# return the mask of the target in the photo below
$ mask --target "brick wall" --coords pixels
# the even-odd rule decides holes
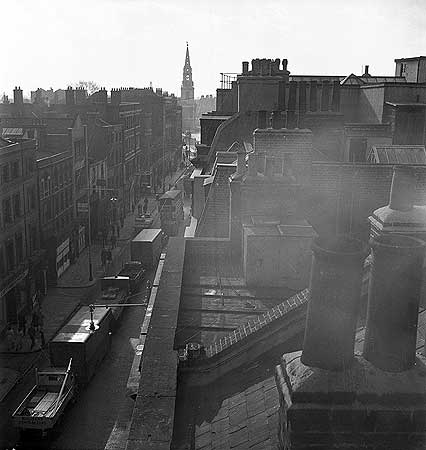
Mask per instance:
[[[326,155],[332,160],[340,160],[340,153],[343,141],[343,132],[344,118],[343,114],[327,112],[329,113],[304,114],[299,123],[299,127],[309,129],[312,131],[313,147]]]
[[[284,220],[288,217],[300,217],[301,214],[297,204],[298,194],[299,189],[297,185],[292,186],[287,183],[270,181],[267,178],[264,183],[253,183],[248,180],[242,183],[241,190],[241,213],[242,217],[247,216],[270,216],[280,218]]]
[[[312,220],[319,222],[314,225],[317,232],[328,228],[335,231],[336,221],[339,232],[362,230],[367,224],[367,217],[376,209],[388,204],[393,171],[393,165],[375,164],[328,163],[316,162],[312,166],[312,210],[308,214]],[[417,193],[416,203],[420,205],[426,204],[426,167],[420,165],[416,167]]]
[[[212,274],[212,267],[226,268],[231,260],[231,251],[229,239],[213,238],[192,238],[186,239],[185,254],[184,274],[183,276],[185,285],[192,284],[191,280],[199,274],[204,273]],[[216,275],[215,271],[213,269],[213,274]]]
[[[311,173],[312,149],[312,142],[313,136],[311,131],[306,129],[295,129],[291,130],[283,128],[284,129],[256,129],[253,134],[254,147],[255,153],[259,154],[264,153],[267,155],[280,157],[285,153],[290,154],[292,163],[294,176],[298,182],[305,184],[310,184]]]

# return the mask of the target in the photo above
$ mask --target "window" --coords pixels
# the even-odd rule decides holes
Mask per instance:
[[[17,161],[13,162],[12,165],[11,178],[14,179],[19,178],[20,175],[19,170],[19,162]]]
[[[29,174],[31,174],[34,170],[34,159],[32,158],[28,158],[27,161],[27,169]]]
[[[15,260],[14,249],[13,240],[9,240],[6,244],[6,261],[8,270],[14,269],[13,268],[15,264]]]
[[[29,209],[31,210],[35,209],[36,205],[36,201],[35,190],[33,186],[30,190],[29,195]]]
[[[15,218],[18,218],[22,215],[21,210],[21,203],[20,194],[18,193],[13,195],[13,204],[14,214]]]
[[[3,249],[0,246],[0,275],[4,275],[5,273],[4,255]]]
[[[16,259],[18,264],[22,262],[23,258],[23,242],[22,233],[20,232],[15,235]]]
[[[37,239],[37,231],[35,226],[31,226],[30,229],[30,245],[31,251],[34,251],[36,249]]]
[[[7,164],[2,167],[2,175],[3,183],[6,183],[10,181],[9,165]]]
[[[4,222],[5,224],[9,224],[12,223],[12,217],[11,202],[9,198],[3,200],[2,205],[3,214]]]

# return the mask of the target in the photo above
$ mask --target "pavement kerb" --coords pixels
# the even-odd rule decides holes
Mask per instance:
[[[91,283],[87,284],[73,285],[65,285],[59,284],[55,285],[55,288],[66,289],[74,289],[85,288],[94,287],[92,286],[96,285],[97,281],[95,278]]]

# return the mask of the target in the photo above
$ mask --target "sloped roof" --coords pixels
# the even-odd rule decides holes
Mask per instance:
[[[425,146],[419,145],[391,145],[387,146],[373,146],[368,156],[368,161],[373,163],[398,164],[426,164],[426,153]]]
[[[2,131],[2,136],[5,137],[9,137],[13,136],[18,137],[22,137],[24,134],[23,128],[19,128],[15,127],[11,128],[12,127],[4,127]]]
[[[340,83],[342,85],[360,85],[364,84],[364,81],[359,77],[352,73],[351,74],[345,77]]]
[[[371,84],[392,83],[407,83],[405,77],[393,76],[358,76],[352,73],[339,82],[342,85],[360,85]]]

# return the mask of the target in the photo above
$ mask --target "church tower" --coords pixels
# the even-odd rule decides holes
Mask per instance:
[[[182,117],[182,132],[191,131],[191,132],[195,131],[195,111],[194,88],[194,84],[192,78],[192,69],[190,63],[189,48],[187,43],[185,62],[183,70],[183,78],[181,88],[181,95]]]

